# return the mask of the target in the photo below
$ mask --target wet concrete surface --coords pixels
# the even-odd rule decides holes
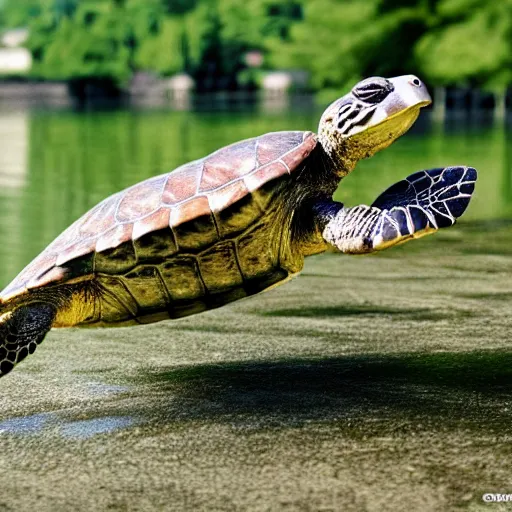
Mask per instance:
[[[36,352],[0,382],[0,511],[135,510],[366,511],[506,510],[505,504],[483,504],[483,493],[512,493],[512,344],[510,304],[512,293],[512,224],[495,224],[463,224],[432,237],[375,256],[353,257],[328,254],[309,259],[302,276],[280,288],[203,315],[136,328],[52,331]]]

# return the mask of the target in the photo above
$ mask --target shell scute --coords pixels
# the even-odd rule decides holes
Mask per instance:
[[[301,150],[293,152],[289,152],[284,155],[281,160],[286,166],[289,173],[298,168],[312,150],[307,147]]]
[[[199,267],[206,288],[209,293],[218,293],[227,291],[235,285],[240,286],[243,284],[243,279],[238,265],[235,248],[232,242],[227,241],[225,242],[220,242],[210,249],[200,254],[199,261]]]
[[[170,216],[170,209],[166,207],[162,207],[151,214],[137,221],[133,224],[132,239],[136,240],[162,226],[169,226]]]
[[[26,274],[26,287],[29,288],[36,286],[40,278],[45,276],[47,273],[53,269],[57,259],[57,255],[53,253],[45,252],[41,257],[42,261],[41,264],[34,264],[34,262],[25,268]]]
[[[115,247],[110,248],[95,254],[95,259],[94,268],[96,272],[114,275],[120,274],[129,271],[137,265],[137,258],[133,242],[131,242],[121,244]]]
[[[250,192],[243,180],[238,180],[210,193],[208,196],[209,205],[212,212],[219,212],[247,196]]]
[[[27,283],[27,289],[43,286],[52,282],[59,281],[64,279],[68,273],[65,268],[53,266],[48,270],[35,278],[34,280]]]
[[[165,205],[175,205],[183,201],[192,197],[196,194],[198,188],[198,184],[203,168],[203,160],[199,160],[185,165],[168,174],[167,179],[162,196],[162,203]]]
[[[129,188],[122,196],[117,209],[116,216],[116,221],[121,222],[133,222],[134,219],[140,218],[150,214],[160,207],[164,185],[165,185],[168,177],[164,175],[149,179]]]
[[[79,238],[83,239],[93,237],[97,237],[98,234],[108,229],[116,223],[115,216],[121,194],[117,194],[110,197],[100,203],[95,207],[84,215],[76,224],[76,232],[73,238]],[[65,238],[63,237],[60,245],[68,243],[69,246],[69,238]],[[72,225],[70,229],[72,230],[75,225]]]
[[[158,270],[154,267],[143,267],[130,272],[124,276],[126,286],[142,310],[161,309],[166,309],[168,301],[168,294],[159,275]]]
[[[246,230],[247,226],[251,225],[259,218],[263,215],[264,211],[260,205],[260,201],[256,199],[252,193],[248,193],[243,197],[223,209],[214,212],[216,223],[221,239],[234,237]]]
[[[133,241],[138,261],[156,262],[160,262],[170,257],[178,251],[178,249],[174,234],[171,228],[168,226],[163,229],[153,230],[138,238]]]
[[[171,299],[176,302],[188,300],[193,300],[205,294],[204,286],[200,276],[196,259],[191,256],[179,256],[168,261],[159,266],[159,270],[166,284],[167,290]]]
[[[203,215],[197,216],[191,216],[188,220],[177,225],[172,225],[173,230],[179,250],[186,251],[198,251],[218,241],[219,236],[214,218],[208,206],[208,210]],[[172,223],[172,213],[171,215],[171,225]]]
[[[317,145],[317,136],[310,132],[276,132],[233,144],[204,158],[182,166],[170,173],[149,179],[111,196],[94,207],[66,230],[20,273],[2,293],[3,301],[25,291],[28,285],[35,287],[80,277],[79,272],[115,274],[125,273],[138,264],[138,254],[142,257],[158,258],[159,246],[168,255],[187,250],[194,252],[216,243],[229,234],[241,232],[264,213],[265,203],[261,202],[260,195],[265,194],[263,189],[272,189],[271,181],[294,171]],[[176,264],[183,273],[176,278],[182,287],[186,270],[177,259]],[[193,270],[191,265],[189,282],[196,281],[198,269]],[[73,265],[76,259],[85,257],[89,263],[85,265]],[[156,242],[155,248],[148,247]],[[236,219],[227,218],[234,215]]]
[[[114,248],[126,241],[131,239],[132,235],[133,226],[130,222],[125,224],[118,224],[104,233],[97,239],[95,248],[96,252],[103,252],[112,248]]]
[[[284,154],[290,151],[292,151],[303,142],[303,132],[289,132],[289,135],[285,139],[279,132],[266,134],[258,138],[257,151],[257,156],[258,166],[263,166],[280,158]]]
[[[254,172],[244,177],[245,186],[252,192],[258,189],[264,184],[273,179],[281,177],[284,174],[288,173],[288,168],[283,162],[277,161],[262,167],[260,167]]]
[[[210,215],[211,211],[209,204],[208,197],[206,196],[196,196],[171,210],[170,218],[169,222],[171,226],[177,226],[200,217]]]
[[[58,254],[55,263],[56,266],[60,266],[73,259],[77,258],[94,251],[96,243],[96,239],[92,238],[82,240],[78,238],[77,241],[75,241]],[[38,265],[39,264],[43,263],[38,261]]]
[[[222,149],[214,153],[205,159],[199,190],[201,192],[205,192],[219,188],[253,171],[257,166],[256,151],[257,139],[252,139],[243,144],[235,144]]]
[[[121,278],[117,276],[113,276],[101,275],[99,279],[99,284],[104,291],[101,311],[100,312],[100,319],[110,322],[116,321],[112,317],[113,313],[118,316],[119,321],[123,321],[127,316],[135,318],[138,313],[138,305],[135,299],[126,286]]]

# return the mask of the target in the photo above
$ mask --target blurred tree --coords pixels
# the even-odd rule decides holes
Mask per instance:
[[[379,0],[318,0],[313,3],[304,3],[304,21],[291,26],[289,41],[285,42],[275,40],[269,45],[272,57],[271,64],[277,67],[307,69],[311,75],[311,83],[314,89],[327,90],[331,94],[358,80],[363,76],[375,74],[391,75],[406,69],[414,70],[413,53],[414,42],[425,31],[424,8],[421,0],[405,2],[408,6],[391,9],[386,3]]]
[[[221,22],[217,2],[203,2],[185,18],[186,25],[185,34],[187,57],[187,69],[197,81],[197,91],[208,91],[216,89],[225,89],[232,86],[232,75],[229,68],[237,63],[225,63],[223,56],[224,50],[221,35]]]
[[[284,40],[288,40],[290,35],[290,29],[294,23],[303,19],[304,13],[303,2],[295,0],[260,0],[256,2],[260,5],[262,15],[260,16],[261,23],[261,34],[265,37],[272,37]]]
[[[126,23],[125,7],[118,2],[89,1],[79,4],[76,10],[69,15],[55,10],[56,4],[34,20],[28,44],[34,55],[33,74],[49,79],[71,81],[77,95],[86,94],[84,89],[93,84],[114,91],[126,83],[130,75],[130,58],[132,27]]]
[[[433,82],[444,85],[463,84],[491,89],[501,89],[512,82],[512,0],[504,0],[493,2],[483,2],[476,0],[442,0],[437,5],[431,30],[422,37],[416,48],[417,61],[424,74]]]
[[[175,15],[179,14],[183,14],[192,10],[195,9],[198,3],[198,0],[162,0],[162,5],[164,6],[166,13]]]
[[[185,39],[185,32],[182,18],[169,17],[160,21],[158,30],[153,34],[149,34],[145,37],[139,39],[139,45],[134,57],[134,66],[139,69],[150,70],[164,76],[173,74],[183,70],[185,67],[186,56]]]
[[[25,26],[28,24],[29,20],[40,15],[49,2],[44,0],[30,0],[20,1],[4,0],[0,7],[1,18],[0,18],[2,26],[9,28],[13,28]]]
[[[143,69],[165,75],[187,70],[197,81],[199,90],[231,89],[238,86],[237,77],[246,66],[245,55],[246,51],[263,49],[267,38],[284,39],[288,37],[290,22],[302,16],[301,2],[294,0],[161,0],[28,0],[22,3],[17,0],[2,0],[7,3],[2,12],[4,24],[9,26],[30,25],[30,35],[28,46],[34,57],[33,75],[49,79],[64,79],[82,83],[94,81],[109,84],[115,88],[123,87],[135,69]]]
[[[205,0],[186,16],[186,46],[188,50],[186,68],[197,80],[199,90],[230,89],[240,86],[239,76],[241,71],[246,68],[245,56],[248,51],[264,50],[268,39],[273,38],[281,40],[287,36],[289,27],[295,19],[300,19],[302,11],[300,4],[293,0],[247,0],[243,3],[239,0]]]
[[[139,69],[151,71],[163,76],[185,71],[195,78],[201,91],[253,86],[260,69],[248,69],[245,57],[248,52],[259,52],[264,56],[262,69],[290,68],[309,71],[312,89],[325,91],[332,96],[364,76],[379,74],[386,76],[419,71],[433,84],[445,85],[462,83],[494,89],[502,89],[512,82],[512,0],[317,0],[310,2],[302,0],[0,0],[0,25],[7,27],[30,26],[29,46],[34,58],[33,76],[67,80],[84,86],[93,81],[116,90],[125,87],[133,72]]]
[[[159,0],[90,0],[78,3],[73,0],[50,0],[39,15],[30,20],[30,37],[27,45],[32,52],[34,59],[32,75],[49,79],[70,81],[74,92],[79,96],[92,86],[114,93],[119,92],[127,83],[136,65],[137,60],[152,59],[155,55],[151,47],[154,35],[159,33],[166,22],[164,8]],[[145,50],[140,48],[143,41],[147,41],[149,46]],[[168,50],[161,53],[167,56]]]

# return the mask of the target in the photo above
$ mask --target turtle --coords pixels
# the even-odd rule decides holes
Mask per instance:
[[[417,76],[408,75],[391,78],[371,77],[358,82],[347,94],[333,102],[321,116],[318,132],[290,131],[268,133],[233,144],[163,175],[149,178],[105,199],[65,230],[0,293],[0,375],[5,375],[39,345],[51,327],[134,325],[179,318],[215,308],[284,283],[302,270],[305,257],[331,249],[348,254],[373,253],[453,225],[467,207],[476,184],[476,169],[464,165],[418,171],[388,188],[370,205],[348,207],[331,199],[341,179],[354,169],[357,162],[385,148],[410,128],[423,108],[432,102],[426,87]]]

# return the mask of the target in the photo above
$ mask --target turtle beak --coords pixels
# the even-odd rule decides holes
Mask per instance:
[[[420,79],[413,75],[405,75],[389,79],[394,86],[394,91],[388,96],[384,102],[383,108],[387,109],[388,117],[408,108],[421,108],[427,106],[432,103],[432,99],[426,87]]]
[[[393,90],[377,107],[367,128],[375,127],[383,123],[391,122],[394,118],[398,116],[405,121],[410,118],[412,124],[417,118],[420,109],[431,104],[432,100],[430,95],[425,85],[415,75],[407,75],[388,79],[393,86]]]

